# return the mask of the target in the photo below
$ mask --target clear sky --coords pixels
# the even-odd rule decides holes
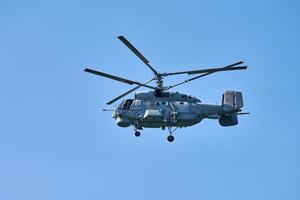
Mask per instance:
[[[250,0],[246,1],[207,1],[89,1],[45,0],[11,1],[0,0],[0,7],[0,92],[0,200],[31,200],[132,199],[152,199],[261,200],[293,200],[300,199],[299,125],[300,79],[299,57],[300,47],[300,2],[295,0],[277,1]],[[178,130],[175,134],[175,141],[171,144],[166,141],[167,131],[156,129],[144,129],[140,138],[136,138],[132,127],[126,129],[117,127],[109,112],[102,112],[101,108],[110,108],[104,103],[132,87],[111,80],[84,73],[83,69],[87,66],[138,81],[145,81],[152,76],[151,71],[117,39],[117,35],[124,35],[146,56],[157,70],[165,72],[221,66],[244,60],[249,67],[246,71],[222,72],[173,89],[195,95],[205,102],[220,103],[222,94],[226,90],[238,90],[244,93],[244,111],[249,111],[252,115],[239,117],[239,126],[224,128],[215,120],[205,120],[193,127]],[[170,84],[184,79],[186,75],[164,80]]]

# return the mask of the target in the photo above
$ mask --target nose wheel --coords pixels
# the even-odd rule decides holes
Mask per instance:
[[[142,128],[137,126],[134,127],[135,135],[137,137],[139,137],[141,134],[139,130],[142,130]]]

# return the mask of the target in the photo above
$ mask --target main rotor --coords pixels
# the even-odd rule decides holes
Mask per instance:
[[[118,81],[132,85],[136,85],[137,86],[128,91],[113,99],[107,103],[109,105],[134,91],[143,86],[144,87],[155,90],[156,93],[158,94],[164,91],[199,78],[209,75],[213,73],[221,71],[225,71],[240,70],[247,69],[247,66],[237,66],[244,63],[242,60],[236,63],[222,67],[205,69],[195,70],[183,71],[167,73],[160,73],[151,66],[149,61],[123,36],[118,36],[118,39],[124,43],[154,74],[155,75],[151,79],[144,83],[139,82],[130,80],[102,72],[87,68],[83,71],[98,75]],[[191,78],[183,81],[174,85],[164,86],[163,81],[164,77],[174,75],[178,75],[180,74],[186,74],[190,75],[201,74]],[[156,82],[156,87],[147,84],[155,80]]]

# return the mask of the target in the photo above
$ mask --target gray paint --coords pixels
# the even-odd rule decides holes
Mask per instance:
[[[151,91],[146,91],[144,92],[136,92],[135,99],[130,99],[124,100],[121,104],[117,106],[113,113],[113,118],[115,118],[119,127],[127,127],[132,125],[139,129],[144,127],[151,128],[178,127],[185,127],[194,125],[200,122],[204,119],[219,119],[220,116],[231,115],[239,112],[242,105],[242,94],[239,92],[228,91],[224,93],[222,105],[217,105],[202,103],[198,98],[177,92],[163,92],[159,97],[155,96],[155,92]],[[231,124],[230,118],[226,117],[226,126],[230,126]],[[238,123],[232,121],[232,125],[236,125]],[[221,126],[225,124],[220,122]]]

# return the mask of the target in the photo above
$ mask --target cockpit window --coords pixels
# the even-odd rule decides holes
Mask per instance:
[[[134,100],[134,103],[132,103],[136,106],[142,105],[141,104],[141,100]]]
[[[125,109],[129,109],[132,103],[133,103],[133,99],[128,99],[122,104],[122,108]]]

